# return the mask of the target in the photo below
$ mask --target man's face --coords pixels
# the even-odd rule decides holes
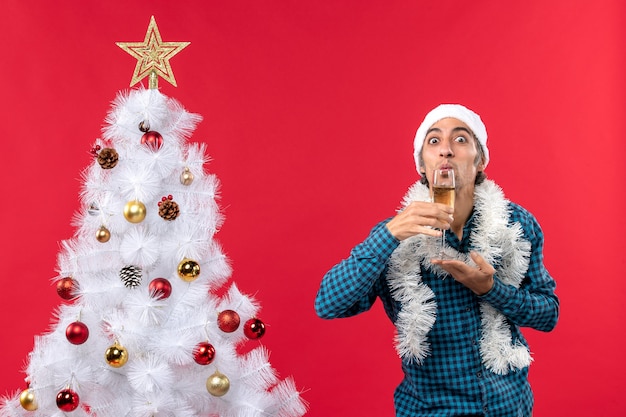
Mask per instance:
[[[446,168],[455,170],[456,188],[460,189],[467,185],[473,185],[478,172],[483,170],[483,163],[479,157],[478,144],[468,126],[456,118],[444,118],[431,126],[426,135],[422,149],[422,156],[423,162],[421,169],[430,183],[432,184],[434,169]]]

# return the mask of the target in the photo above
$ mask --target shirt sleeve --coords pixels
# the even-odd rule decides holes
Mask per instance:
[[[388,259],[399,244],[398,240],[388,231],[386,224],[391,219],[387,219],[374,227],[367,238],[361,243],[352,249],[349,257],[343,260],[326,273],[322,281],[315,300],[315,307],[317,315],[322,318],[327,319],[353,316],[370,309],[376,298],[377,292],[374,288],[376,283],[384,272]]]
[[[524,231],[524,236],[531,244],[531,251],[528,270],[519,289],[513,286],[505,284],[495,276],[494,285],[488,293],[480,297],[483,301],[487,302],[502,313],[515,324],[521,327],[528,327],[542,331],[551,331],[556,325],[559,314],[559,300],[555,293],[556,283],[545,268],[543,260],[543,250],[544,240],[543,233],[536,219],[529,212],[514,204],[512,220],[520,222]]]

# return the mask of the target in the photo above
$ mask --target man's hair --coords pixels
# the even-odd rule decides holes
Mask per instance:
[[[477,138],[472,131],[472,136],[474,140],[477,147],[477,156],[475,160],[475,164],[477,165],[484,160],[484,151]],[[481,184],[488,176],[482,171],[477,173],[475,180],[475,185]],[[428,178],[423,174],[420,179],[420,183],[429,186]],[[422,157],[423,149],[419,155],[419,161],[421,166],[424,165]]]

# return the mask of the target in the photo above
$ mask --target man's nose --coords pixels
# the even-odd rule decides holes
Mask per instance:
[[[449,142],[447,141],[442,141],[440,144],[440,155],[443,156],[448,157],[453,156],[453,152]]]

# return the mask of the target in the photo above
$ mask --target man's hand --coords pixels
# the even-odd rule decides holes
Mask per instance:
[[[436,237],[441,235],[441,230],[436,229],[449,229],[450,225],[453,220],[453,208],[443,204],[427,202],[412,202],[402,211],[395,216],[392,220],[387,223],[387,227],[391,234],[400,241],[418,234],[423,234]]]
[[[461,261],[456,260],[436,259],[431,260],[432,263],[439,266],[450,274],[454,279],[467,287],[478,295],[484,295],[493,287],[495,270],[490,264],[486,262],[482,256],[475,252],[470,252],[471,259],[476,263],[476,267],[470,266]]]

